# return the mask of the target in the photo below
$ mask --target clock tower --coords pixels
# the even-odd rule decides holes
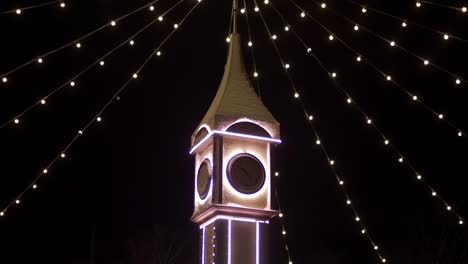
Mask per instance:
[[[244,65],[241,46],[241,39],[236,29],[237,9],[237,0],[234,0],[233,11],[233,31],[230,36],[228,56],[222,80],[212,104],[192,136],[190,153],[195,156],[194,212],[191,220],[200,226],[200,264],[268,264],[266,223],[279,212],[271,209],[271,168],[270,152],[271,146],[281,143],[279,136],[279,124],[265,106],[255,92]]]

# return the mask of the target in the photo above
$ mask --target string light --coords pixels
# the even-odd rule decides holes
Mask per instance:
[[[393,46],[391,47],[395,46],[396,43],[393,41],[391,41],[390,44],[390,46]]]
[[[138,74],[136,73],[135,73],[131,76],[135,79],[139,78],[138,77]]]
[[[105,61],[102,60],[102,62],[101,60],[99,64],[102,66],[106,65],[105,64]]]
[[[325,4],[327,3],[322,3],[321,6],[321,8],[325,9],[327,5]]]
[[[43,105],[46,104],[46,100],[44,99],[43,99],[39,102]]]
[[[389,145],[389,140],[386,139],[384,142],[385,145]]]
[[[155,9],[155,8],[152,4],[149,8],[150,11],[154,11]]]
[[[81,48],[81,43],[76,43],[75,47],[76,45],[76,48]]]
[[[158,19],[159,21],[163,21],[164,20],[163,16],[159,16]]]
[[[355,59],[359,62],[361,62],[362,58],[359,56]]]
[[[438,117],[439,119],[443,119],[444,117],[444,115],[443,114],[439,114]]]
[[[8,79],[5,77],[3,77],[2,80],[3,83],[7,83]]]
[[[91,125],[91,124],[99,119],[101,114],[106,111],[109,106],[110,106],[111,102],[115,100],[122,91],[130,85],[131,78],[123,85],[113,94],[111,98],[101,109],[98,113],[98,115],[96,115],[85,125],[83,129],[78,130],[78,135],[82,135]],[[20,200],[19,199],[25,192],[29,190],[35,186],[37,187],[36,183],[42,175],[48,174],[48,170],[58,159],[58,157],[51,161],[38,177],[11,203],[6,206],[1,212],[1,216],[5,215],[5,213],[14,203],[18,204]],[[65,158],[65,153],[75,142],[79,138],[75,136],[67,145],[63,152],[60,152],[59,157]],[[183,24],[189,16],[200,3],[196,3],[186,14],[180,22],[179,25]],[[159,50],[168,40],[172,36],[175,31],[175,29],[170,33],[166,37],[161,43],[155,50]],[[144,68],[151,58],[154,53],[154,50],[144,62],[140,67],[137,72],[140,72]],[[16,122],[15,123],[19,122],[19,120]],[[181,3],[182,1],[178,2]]]
[[[359,30],[359,26],[357,25],[355,25],[354,28],[355,31],[358,31]]]
[[[285,31],[289,31],[289,27],[287,26],[285,26],[284,29]]]
[[[337,75],[334,71],[331,75],[332,78],[336,78],[337,76]]]
[[[66,154],[65,153],[61,153],[60,157],[61,155],[61,158],[65,158],[66,156]]]
[[[275,172],[274,176],[275,175],[277,178],[279,176],[279,172]]]
[[[227,37],[226,40],[227,43],[230,43],[231,40],[230,37]]]
[[[419,1],[417,2],[416,3],[416,7],[421,7],[421,3]]]
[[[428,60],[424,60],[424,65],[429,65],[430,62]]]
[[[16,14],[20,15],[22,13],[21,9],[17,9],[16,12]]]
[[[74,87],[76,84],[74,81],[71,81],[70,84],[70,86]]]
[[[449,39],[449,35],[445,34],[444,34],[443,38],[445,39],[443,40],[448,40]]]
[[[334,36],[333,35],[329,35],[329,39],[330,41],[334,40]]]
[[[351,104],[352,103],[352,99],[350,98],[348,98],[347,101],[348,104]]]
[[[260,9],[256,6],[254,9],[255,12],[258,12],[259,10]]]
[[[101,122],[102,120],[102,118],[101,117],[97,117],[96,121],[97,119],[97,122]]]
[[[272,39],[275,40],[277,39],[277,35],[272,35]]]
[[[18,124],[20,122],[19,119],[16,118],[14,121],[15,124]]]
[[[299,98],[299,94],[296,92],[295,91],[294,96],[295,98]]]
[[[111,21],[110,25],[113,27],[117,26],[116,25],[116,22],[115,21]]]
[[[402,24],[401,24],[403,28],[407,27],[407,23],[406,22],[402,22]]]
[[[253,76],[256,78],[259,76],[258,72],[254,72]]]
[[[43,59],[42,58],[38,58],[37,62],[40,64],[44,63],[43,62]]]
[[[311,121],[315,118],[311,115],[308,116],[309,121]]]
[[[248,44],[249,47],[252,47],[253,45],[252,41],[249,41]]]
[[[465,13],[468,11],[467,7],[462,7],[461,10],[464,14]]]
[[[241,11],[242,14],[246,13],[245,12],[245,8],[242,8]]]
[[[461,83],[460,79],[456,79],[455,83],[458,85]]]
[[[393,78],[389,75],[387,75],[386,78],[387,81],[391,81],[392,79]]]
[[[174,24],[173,28],[174,27],[176,29],[180,26],[178,24]]]
[[[66,7],[66,3],[62,2],[61,1],[60,6],[61,8],[65,8]]]
[[[300,15],[303,19],[305,16],[305,12],[301,12]]]
[[[161,56],[162,52],[161,54],[161,51],[157,51],[156,54],[157,56]]]
[[[367,11],[368,10],[364,7],[362,7],[362,10],[361,8],[362,13],[366,13]]]

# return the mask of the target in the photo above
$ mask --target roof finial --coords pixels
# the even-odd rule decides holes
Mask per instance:
[[[233,25],[232,30],[232,34],[237,34],[237,25],[238,7],[239,7],[238,0],[233,0],[232,17],[232,21]]]

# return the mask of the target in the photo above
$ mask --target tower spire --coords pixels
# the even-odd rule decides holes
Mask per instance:
[[[233,0],[232,15],[232,21],[233,25],[231,34],[237,34],[237,27],[238,9],[239,5],[238,0]]]

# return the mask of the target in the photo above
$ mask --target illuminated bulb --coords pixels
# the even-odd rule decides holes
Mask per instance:
[[[110,25],[111,23],[111,26],[115,27],[113,26],[116,26],[116,22],[115,21],[111,21]]]
[[[451,206],[447,206],[446,209],[449,211],[452,209]]]
[[[20,200],[16,200],[15,203],[18,204],[20,203]]]
[[[329,40],[334,40],[334,36],[332,35],[330,35],[329,38]]]
[[[286,235],[286,231],[284,229],[282,232],[283,235]]]
[[[20,15],[22,11],[20,10],[22,9],[17,9],[16,12],[16,14]]]
[[[290,65],[288,63],[283,66],[287,69],[291,68],[290,67]]]
[[[434,190],[432,193],[432,196],[437,196],[437,194]]]
[[[277,39],[277,35],[272,35],[272,39],[275,40]]]
[[[104,61],[100,61],[99,65],[100,64],[102,66],[104,66],[105,62]]]
[[[460,130],[457,135],[460,137],[464,136],[463,135],[463,134]]]
[[[14,122],[16,124],[20,123],[19,122],[19,119],[15,119]]]
[[[78,48],[81,48],[81,43],[76,43],[76,47]]]
[[[180,26],[177,24],[175,24],[173,25],[174,29],[176,29]]]
[[[97,121],[100,122],[102,121],[102,118],[101,117],[97,117]]]
[[[391,81],[392,79],[393,78],[389,75],[387,75],[386,78],[387,81]]]
[[[32,187],[33,189],[37,189],[37,185],[35,183]]]
[[[422,179],[422,176],[421,175],[417,175],[417,179],[420,180]]]
[[[390,44],[390,46],[395,46],[395,42],[393,41],[391,41]]]
[[[42,62],[43,64],[43,59],[41,58],[40,58],[36,61],[41,64]]]
[[[444,115],[443,114],[439,114],[438,117],[439,119],[443,119],[444,117]]]
[[[326,3],[322,3],[321,6],[321,8],[326,8]]]
[[[352,99],[350,98],[348,98],[347,101],[348,104],[351,104],[352,103]]]
[[[331,74],[332,78],[334,78],[338,75],[334,72]]]
[[[348,200],[345,202],[349,205],[352,203],[350,202],[352,201]]]
[[[390,144],[389,143],[389,140],[385,140],[384,143],[386,145]]]
[[[246,13],[245,12],[245,8],[242,8],[241,11],[242,14]]]
[[[0,212],[0,216],[4,216],[4,212]]]
[[[321,143],[321,141],[317,139],[316,142],[317,145],[320,145]]]
[[[157,51],[156,55],[159,56],[161,56],[162,52],[161,54],[161,51]]]
[[[455,83],[458,85],[462,82],[461,81],[460,79],[456,79]],[[4,82],[6,82],[5,80]],[[4,77],[4,79],[5,79],[5,78]]]
[[[301,12],[300,16],[303,18],[306,16],[305,12]]]
[[[356,59],[359,63],[362,59],[359,55]]]
[[[397,160],[401,163],[403,162],[403,157],[401,157]]]
[[[46,104],[46,100],[44,99],[42,99],[41,102],[42,105]]]
[[[275,172],[274,176],[275,175],[277,178],[279,176],[279,172]]]
[[[135,79],[139,78],[138,77],[138,74],[136,73],[134,73],[132,77]]]
[[[374,250],[378,250],[379,247],[376,245],[374,245]]]
[[[371,119],[367,119],[367,124],[372,124],[372,120]]]
[[[429,65],[429,61],[428,60],[424,60],[424,65]]]
[[[154,11],[155,7],[154,9],[154,6],[150,6],[149,9],[150,11]]]
[[[459,220],[459,224],[462,225],[463,225],[464,221],[463,223],[463,220]]]
[[[341,185],[345,184],[344,183],[344,181],[340,180],[339,183]]]
[[[76,85],[76,84],[73,80],[71,83],[70,81],[70,86],[72,86],[72,87]]]
[[[258,72],[254,72],[253,75],[256,79],[259,75]]]
[[[385,263],[386,263],[386,259],[384,258],[382,258],[382,262]]]
[[[159,21],[163,21],[164,18],[161,16],[159,16],[158,19]]]
[[[264,3],[264,4],[268,5],[266,4],[269,4],[269,0],[265,0]]]
[[[415,94],[412,98],[414,101],[418,100],[418,98]]]
[[[421,3],[420,2],[416,2],[416,7],[420,7],[421,5]]]
[[[253,44],[250,40],[248,43],[249,48],[250,47],[254,46],[253,45]]]
[[[357,25],[355,25],[354,28],[355,31],[358,31],[359,30],[359,26]]]
[[[366,232],[365,228],[364,230],[363,228],[361,231],[362,234],[365,234]]]
[[[281,213],[279,213],[279,217],[282,218],[284,215]]]
[[[9,80],[5,77],[3,77],[2,80],[3,83],[5,83]]]
[[[334,160],[330,160],[330,165],[334,165],[335,163],[335,161]]]
[[[232,40],[228,37],[226,39],[227,44],[228,43]]]
[[[313,120],[313,116],[311,115],[309,115],[308,118],[311,122]]]
[[[299,98],[299,94],[296,92],[294,95],[295,98]]]
[[[312,49],[311,48],[307,48],[307,52],[310,53],[311,53]]]
[[[293,262],[291,261],[289,261],[289,264],[293,264]]]
[[[289,27],[287,26],[285,26],[284,29],[285,31],[289,31]]]
[[[79,129],[78,134],[82,135],[84,133],[82,132],[84,131],[80,130]]]
[[[135,43],[132,39],[129,43],[130,45],[134,45]]]
[[[367,10],[364,6],[361,11],[363,12],[361,13],[366,13],[367,11]]]
[[[255,12],[258,12],[259,10],[260,9],[256,6],[254,9]]]
[[[448,40],[449,39],[449,35],[445,34],[444,34],[443,38],[445,39],[443,40]]]
[[[65,158],[66,156],[65,152],[64,154],[63,152],[60,156],[62,157],[60,158]]]
[[[464,14],[465,13],[468,11],[467,7],[462,7],[461,10]]]
[[[356,222],[359,222],[360,220],[359,216],[358,218],[357,216],[355,219]]]
[[[48,172],[47,168],[46,170],[45,168],[43,171],[43,174],[47,174]]]
[[[402,27],[406,27],[407,25],[407,23],[406,22],[402,22],[401,26],[402,24]]]
[[[63,1],[61,4],[60,2],[60,7],[63,8],[67,7],[66,6],[66,5]]]

